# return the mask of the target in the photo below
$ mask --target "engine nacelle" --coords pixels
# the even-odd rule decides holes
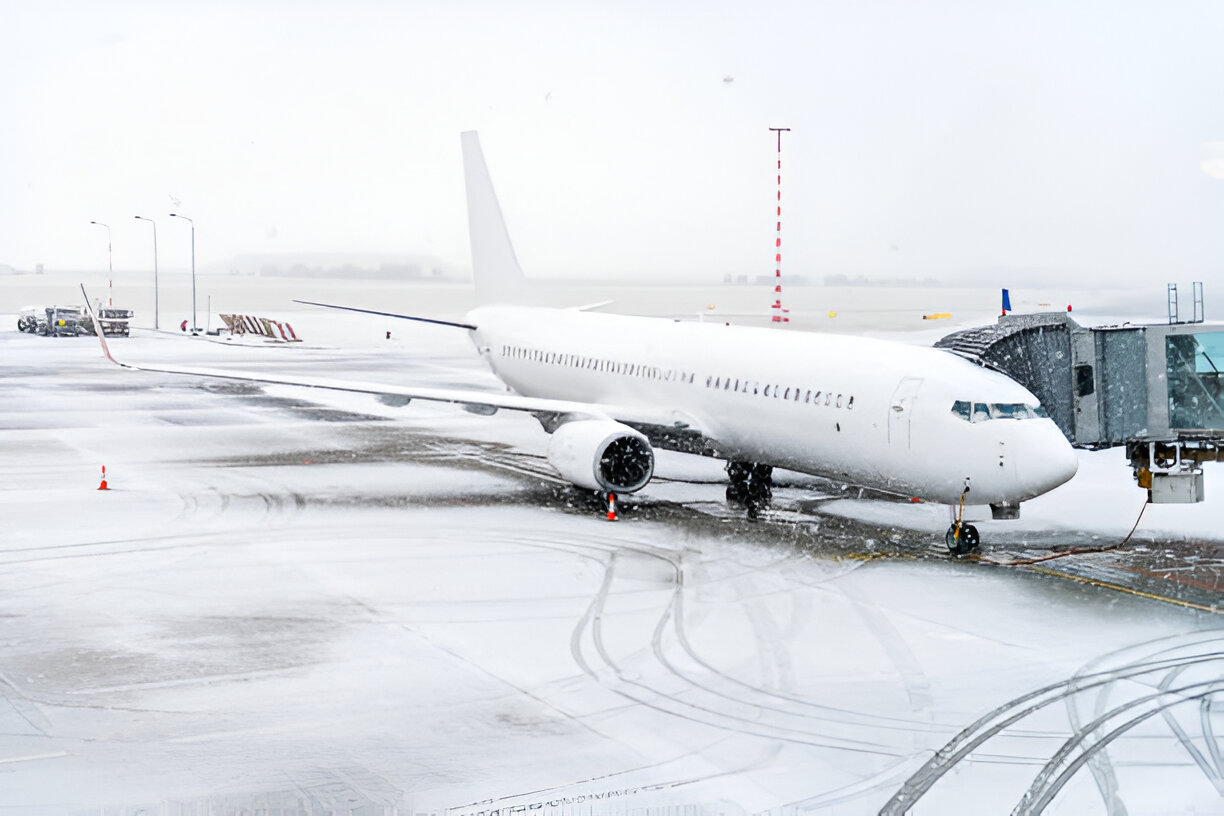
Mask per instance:
[[[644,487],[653,475],[654,458],[652,446],[643,434],[623,424],[610,420],[575,420],[560,425],[551,435],[547,455],[551,464],[565,479],[578,486],[596,490],[618,493],[632,493]]]

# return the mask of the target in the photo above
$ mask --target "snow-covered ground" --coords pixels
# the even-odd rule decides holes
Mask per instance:
[[[1158,813],[1224,813],[1221,753],[1224,618],[1203,608],[1178,606],[1052,575],[955,561],[940,554],[945,508],[838,497],[802,480],[779,491],[783,511],[754,524],[722,508],[718,462],[661,456],[659,477],[615,525],[545,474],[543,432],[529,416],[474,416],[448,406],[386,406],[371,398],[122,371],[103,361],[95,340],[21,336],[5,314],[0,336],[0,812],[43,814],[118,812],[317,812],[494,814],[715,813],[993,813]],[[246,344],[141,331],[113,347],[131,360],[324,372],[337,377],[497,388],[460,333],[406,324],[341,314],[304,311],[290,315],[304,345]],[[1085,454],[1074,482],[1025,506],[1020,522],[984,522],[983,536],[1114,541],[1128,532],[1144,500],[1117,452]],[[1147,510],[1142,546],[1177,549],[1184,538],[1220,538],[1224,485],[1210,469],[1207,504]],[[847,529],[930,537],[932,557],[874,557],[871,535],[847,549]],[[918,323],[905,336],[925,340],[933,330]],[[110,491],[96,490],[105,464]]]

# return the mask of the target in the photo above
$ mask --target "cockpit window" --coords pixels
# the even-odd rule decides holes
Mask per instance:
[[[958,400],[953,404],[951,411],[954,415],[966,421],[975,423],[998,419],[1016,419],[1021,420],[1035,418],[1049,418],[1047,413],[1041,405],[1033,406],[1022,403],[995,403],[991,404]]]
[[[990,406],[991,412],[991,417],[997,419],[1026,419],[1031,418],[1035,415],[1029,407],[1023,404],[993,404]]]

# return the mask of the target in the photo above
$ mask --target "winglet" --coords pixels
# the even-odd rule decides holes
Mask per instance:
[[[616,302],[613,300],[609,299],[579,306],[574,308],[574,311],[595,311]]]
[[[125,364],[121,363],[114,358],[111,353],[108,346],[102,329],[100,320],[95,312],[89,297],[82,282],[80,286],[85,302],[85,307],[90,315],[94,330],[99,339],[104,356],[111,362],[117,365],[128,367]]]

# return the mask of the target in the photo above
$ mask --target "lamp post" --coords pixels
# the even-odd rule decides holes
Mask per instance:
[[[108,233],[108,306],[113,306],[113,272],[111,230],[110,226],[104,223],[90,220],[90,224],[95,225],[102,226],[107,229]]]
[[[158,262],[157,239],[156,223],[151,219],[142,216],[136,215],[135,219],[146,221],[152,225],[153,231],[154,273],[155,295],[155,330],[159,330],[159,302],[158,279]]]
[[[192,219],[186,216],[175,213],[170,213],[170,217],[177,217],[188,221],[191,225],[191,261],[192,283],[192,335],[198,334],[198,329],[196,315],[196,282],[195,261],[194,238],[194,223]]]

